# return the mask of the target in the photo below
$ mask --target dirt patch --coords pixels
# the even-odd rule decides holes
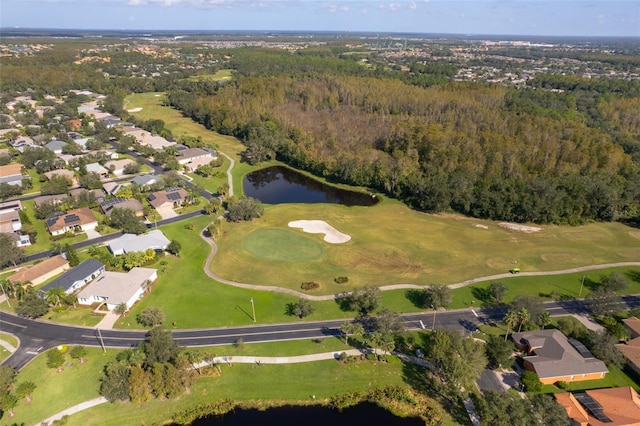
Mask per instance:
[[[287,223],[290,228],[302,228],[303,231],[307,233],[318,233],[325,234],[324,241],[334,244],[339,244],[347,242],[352,238],[348,235],[340,232],[324,221],[318,220],[300,220]]]
[[[498,224],[500,226],[507,229],[526,233],[533,233],[538,232],[542,230],[542,228],[512,223],[503,222]]]
[[[127,110],[127,112],[132,113],[134,113],[142,111],[144,109],[141,107],[137,107],[132,109]]]
[[[485,229],[489,229],[489,227],[485,225],[480,224],[476,224],[475,226],[476,228]]]

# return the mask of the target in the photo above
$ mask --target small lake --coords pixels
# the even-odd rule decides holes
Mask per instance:
[[[286,167],[274,166],[252,172],[246,175],[243,181],[243,187],[245,195],[259,200],[264,203],[269,204],[300,203],[326,203],[339,204],[347,206],[371,206],[378,202],[377,197],[365,193],[341,189],[323,183]]]
[[[259,425],[298,426],[373,426],[377,425],[392,426],[424,426],[424,422],[418,418],[400,418],[372,403],[363,403],[346,409],[341,412],[330,408],[317,406],[306,407],[288,406],[270,409],[264,411],[256,410],[237,410],[222,417],[213,417],[195,421],[191,426],[236,426]]]

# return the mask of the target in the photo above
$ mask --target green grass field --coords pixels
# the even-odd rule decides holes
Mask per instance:
[[[233,70],[229,69],[223,69],[218,71],[214,74],[202,74],[189,77],[188,80],[193,81],[218,81],[231,80],[233,77]]]
[[[391,385],[403,385],[402,363],[366,362],[355,364],[342,364],[331,360],[310,363],[260,366],[245,364],[222,365],[222,376],[201,378],[191,389],[189,393],[173,400],[155,400],[142,405],[127,403],[104,404],[71,416],[67,425],[117,425],[160,424],[170,419],[173,413],[195,405],[225,398],[233,399],[239,403],[263,406],[269,403],[312,403],[311,395],[316,395],[315,403],[323,403],[332,395]],[[17,423],[34,424],[64,409],[99,395],[99,379],[104,365],[115,358],[118,351],[109,349],[104,355],[99,348],[88,348],[86,364],[69,363],[61,374],[46,367],[46,356],[41,355],[21,371],[17,382],[33,381],[39,384],[32,396],[34,401],[28,404],[21,400],[15,409],[16,416],[10,420]],[[247,355],[283,356],[339,350],[345,346],[337,339],[332,338],[316,343],[310,340],[302,341],[247,345],[242,350],[231,347],[202,348],[206,352],[235,355],[235,353]],[[446,425],[456,424],[447,418]],[[285,376],[291,380],[281,380]]]
[[[640,243],[630,227],[616,223],[596,223],[573,228],[546,225],[542,232],[528,234],[503,228],[498,223],[454,215],[430,215],[413,211],[398,202],[386,199],[374,207],[349,207],[327,204],[266,206],[264,216],[256,221],[228,225],[225,232],[217,241],[219,251],[212,264],[213,271],[227,279],[248,283],[256,282],[296,289],[305,281],[316,281],[324,285],[320,293],[328,294],[368,285],[373,286],[406,283],[426,285],[433,283],[450,284],[473,278],[503,273],[517,265],[523,271],[549,271],[588,265],[640,260]],[[325,250],[321,257],[304,261],[296,258],[275,260],[266,254],[281,250],[278,239],[273,239],[271,249],[264,244],[259,252],[247,250],[247,243],[257,231],[277,229],[298,232],[301,237],[322,244]],[[292,231],[287,225],[290,220],[321,219],[353,238],[345,244],[331,244],[324,242],[320,234],[305,234],[299,230]],[[349,276],[349,283],[338,286],[332,282],[336,276]]]

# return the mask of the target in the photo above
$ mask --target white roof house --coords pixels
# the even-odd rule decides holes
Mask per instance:
[[[132,269],[127,273],[123,273],[107,271],[103,273],[83,289],[78,295],[78,303],[84,305],[90,305],[94,303],[100,303],[104,302],[109,310],[112,310],[124,302],[129,310],[137,300],[141,299],[144,294],[146,281],[150,283],[157,279],[157,271],[154,269],[137,267]]]
[[[108,243],[108,245],[110,250],[115,256],[131,252],[138,252],[145,251],[149,249],[158,250],[165,250],[170,243],[161,230],[153,230],[148,233],[139,235],[130,234],[126,234]]]

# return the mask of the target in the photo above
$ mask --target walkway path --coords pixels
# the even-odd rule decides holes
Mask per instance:
[[[81,403],[57,413],[50,417],[44,420],[39,424],[44,425],[48,425],[53,423],[53,422],[61,419],[65,416],[69,416],[76,413],[93,407],[105,403],[109,401],[103,397],[99,397],[91,400],[85,401]]]
[[[12,345],[4,340],[0,337],[0,346],[4,347],[6,349],[10,352],[12,353],[16,351],[18,349]]]
[[[228,191],[228,197],[232,197],[234,195],[233,182],[232,170],[235,165],[235,161],[233,158],[223,152],[217,151],[231,162],[226,172],[228,181],[229,188]]]
[[[205,236],[203,231],[200,235],[203,240],[212,248],[205,262],[204,269],[205,274],[211,278],[221,283],[251,290],[278,292],[292,295],[297,297],[315,301],[335,300],[338,296],[334,295],[326,295],[318,296],[310,295],[294,290],[276,286],[243,283],[226,279],[218,275],[211,271],[211,263],[217,252],[217,246],[213,240]],[[554,271],[522,272],[517,276],[545,276],[565,274],[608,268],[621,267],[640,266],[640,262],[620,262],[607,264],[593,265]],[[450,288],[455,289],[467,286],[476,283],[513,277],[514,275],[510,273],[499,274],[476,278],[453,284],[447,286]],[[387,291],[403,289],[422,289],[428,287],[428,285],[409,284],[395,284],[377,287],[382,291]],[[348,292],[339,296],[345,297],[348,296]]]

